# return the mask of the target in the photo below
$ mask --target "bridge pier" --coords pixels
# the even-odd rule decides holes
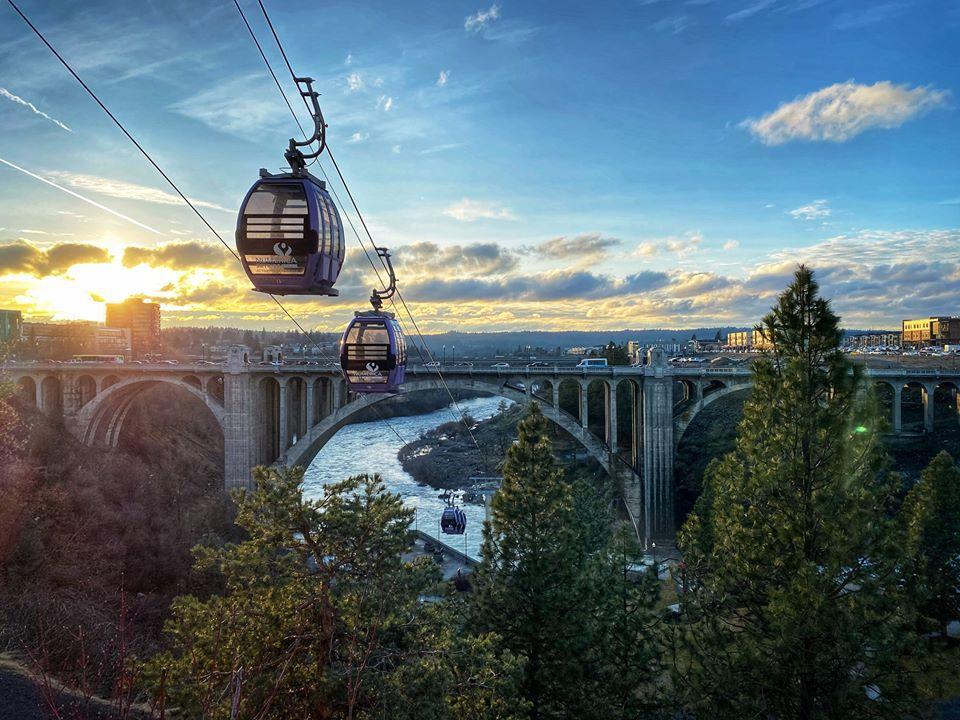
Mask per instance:
[[[894,434],[899,435],[902,433],[902,410],[901,406],[902,402],[902,396],[903,384],[895,384],[894,386],[892,407],[893,421],[893,430]]]
[[[924,420],[924,429],[926,433],[932,433],[934,430],[934,395],[936,386],[925,383],[923,386],[923,399],[922,397]]]
[[[645,544],[649,547],[652,542],[674,543],[673,440],[673,378],[668,375],[665,353],[660,349],[655,347],[649,351],[647,364],[644,368],[642,400],[643,404],[643,465],[642,469],[643,487],[643,523]]]

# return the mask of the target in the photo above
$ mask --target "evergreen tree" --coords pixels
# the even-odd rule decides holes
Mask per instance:
[[[935,457],[921,475],[920,481],[912,488],[905,501],[904,511],[908,547],[911,551],[913,566],[913,586],[917,595],[921,618],[946,637],[948,622],[960,618],[960,471],[949,454],[944,451]]]
[[[910,680],[900,667],[900,654],[910,639],[898,569],[903,565],[897,528],[891,512],[894,486],[879,439],[877,413],[863,390],[862,371],[840,352],[839,320],[819,293],[811,271],[802,266],[761,326],[773,347],[754,364],[754,390],[745,407],[735,451],[709,467],[704,496],[680,533],[689,591],[682,603],[693,623],[682,633],[675,680],[685,691],[689,709],[698,716],[713,718],[834,718],[901,717],[918,709]]]
[[[626,559],[621,546],[610,543],[611,514],[595,499],[587,500],[585,486],[566,480],[552,457],[547,420],[534,402],[518,428],[519,440],[508,450],[501,487],[493,499],[491,522],[485,526],[481,564],[476,575],[474,606],[475,625],[480,631],[497,633],[503,647],[525,662],[520,692],[530,706],[530,719],[634,717],[647,701],[640,684],[650,682],[652,672],[649,635],[653,598],[649,586],[637,585],[625,575]]]
[[[497,719],[513,717],[514,698],[508,690],[517,683],[516,662],[489,651],[491,639],[483,635],[462,646],[420,597],[433,591],[439,576],[431,562],[405,564],[400,557],[410,546],[409,525],[413,515],[396,495],[385,492],[379,476],[359,476],[325,487],[321,498],[312,502],[301,497],[302,469],[280,470],[258,468],[254,493],[240,493],[237,522],[250,537],[240,544],[197,550],[199,570],[219,575],[226,592],[203,599],[186,595],[175,600],[167,627],[168,649],[146,663],[146,676],[157,693],[164,687],[167,704],[182,708],[188,716],[210,718],[255,717],[314,719],[399,716],[398,696],[406,706],[440,708],[437,717],[465,708],[471,717]],[[410,668],[429,668],[431,681],[398,695],[399,679],[416,675]],[[479,671],[450,690],[469,667]]]
[[[583,662],[591,641],[591,623],[585,604],[588,556],[573,501],[573,490],[554,461],[549,440],[547,422],[535,402],[518,428],[519,439],[507,452],[500,489],[491,502],[491,522],[485,525],[480,566],[477,573],[475,607],[478,629],[499,633],[505,646],[525,661],[522,694],[531,703],[531,719],[573,717],[585,700],[581,692],[585,679],[582,673],[589,670]]]

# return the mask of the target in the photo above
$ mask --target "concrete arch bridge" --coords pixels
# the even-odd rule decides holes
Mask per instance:
[[[249,486],[251,467],[276,463],[308,465],[322,447],[362,410],[391,396],[377,395],[358,396],[348,391],[337,366],[254,364],[249,348],[232,346],[225,363],[171,364],[46,363],[5,365],[2,373],[16,384],[21,401],[51,415],[61,415],[70,431],[88,445],[116,448],[130,408],[147,389],[161,385],[179,387],[204,406],[224,433],[226,489]],[[673,464],[677,443],[700,411],[724,396],[750,388],[751,374],[745,367],[701,368],[671,367],[656,349],[645,366],[597,368],[511,368],[451,367],[443,370],[447,387],[491,393],[520,403],[539,402],[546,417],[571,435],[619,484],[629,512],[647,541],[673,542],[674,532]],[[960,414],[957,396],[960,372],[932,375],[902,370],[870,372],[872,380],[890,387],[897,401],[919,385],[933,429],[935,396],[942,402],[945,391],[956,413]],[[435,368],[408,367],[404,394],[443,387]],[[900,432],[898,402],[892,406],[892,426]]]

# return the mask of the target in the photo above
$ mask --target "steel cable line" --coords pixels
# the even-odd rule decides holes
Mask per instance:
[[[437,374],[444,389],[450,398],[471,438],[478,451],[482,452],[478,442],[472,430],[466,421],[464,413],[449,387],[439,366],[434,359],[414,317],[398,288],[396,294],[407,315],[411,321],[430,362]],[[345,190],[371,244],[376,249],[376,244],[354,197],[328,144],[327,151]],[[277,32],[270,18],[267,10],[262,0],[258,0],[258,4],[283,58],[291,77],[296,85],[296,76]],[[374,264],[351,220],[351,226],[369,262]],[[414,344],[422,363],[426,364],[420,347]],[[374,270],[381,284],[384,285],[378,271],[374,265]],[[381,257],[381,262],[386,272],[386,264]],[[303,98],[305,105],[307,98]]]
[[[153,158],[78,74],[42,33],[23,12],[13,0],[7,0],[8,3],[72,76],[155,169],[235,259],[240,262],[238,254],[227,244],[219,233]],[[322,358],[332,364],[317,341],[310,335],[284,305],[272,294],[268,294],[274,303],[282,310],[304,336],[314,344]],[[387,423],[390,428],[404,444],[407,444],[398,431]]]

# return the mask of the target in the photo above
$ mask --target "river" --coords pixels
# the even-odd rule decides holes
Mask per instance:
[[[436,411],[415,416],[391,418],[387,420],[353,424],[344,427],[322,448],[306,471],[303,487],[306,498],[315,498],[321,494],[323,485],[363,473],[380,473],[388,490],[401,495],[406,505],[417,510],[414,526],[475,558],[479,558],[484,512],[483,505],[465,504],[463,508],[467,517],[467,528],[464,536],[440,535],[438,524],[445,502],[437,497],[441,491],[418,483],[403,468],[397,455],[404,443],[383,423],[388,422],[407,443],[440,425],[456,418],[455,408],[451,405]],[[496,414],[503,397],[488,397],[459,401],[460,408],[476,420],[488,419]]]

